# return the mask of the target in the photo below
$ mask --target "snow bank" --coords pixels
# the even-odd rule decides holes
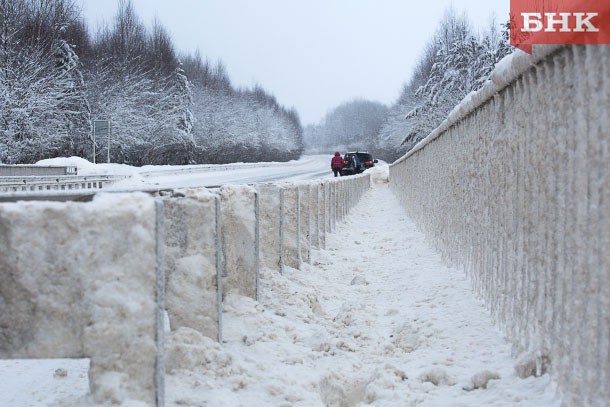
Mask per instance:
[[[140,170],[139,168],[121,164],[106,164],[102,163],[94,164],[83,158],[74,156],[73,157],[45,159],[37,162],[36,165],[47,166],[76,166],[78,175],[123,175],[128,176],[137,175]]]
[[[602,45],[560,47],[534,47],[539,54],[531,57],[519,52],[501,62],[482,91],[468,97],[439,128],[390,168],[391,186],[408,212],[448,261],[465,269],[496,320],[513,343],[515,355],[523,353],[538,355],[558,383],[568,405],[604,405],[610,402],[610,271],[610,185],[608,129],[610,125],[610,47]],[[517,364],[520,375],[527,376],[533,370],[531,362]]]
[[[389,177],[388,164],[384,162],[380,162],[379,164],[374,167],[367,170],[371,177],[371,182],[374,184],[385,184],[389,182]]]

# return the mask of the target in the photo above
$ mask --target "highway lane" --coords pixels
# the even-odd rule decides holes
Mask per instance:
[[[332,177],[332,173],[329,167],[330,158],[325,156],[305,156],[298,160],[285,163],[234,164],[223,166],[190,166],[182,168],[178,167],[168,167],[166,171],[161,168],[154,171],[148,171],[139,176],[135,175],[128,179],[118,182],[108,189],[113,191],[142,189],[146,190],[155,189],[169,189],[199,187],[216,187],[228,184],[249,184],[271,182],[311,180]]]
[[[129,192],[142,191],[154,193],[158,191],[200,187],[215,188],[229,184],[251,184],[271,182],[284,182],[311,180],[329,178],[333,176],[329,165],[331,156],[320,155],[314,156],[304,156],[298,160],[282,163],[278,162],[268,163],[238,163],[222,165],[168,166],[149,166],[141,168],[134,168],[130,176],[125,173],[111,175],[107,173],[104,177],[121,179],[96,190],[75,189],[61,188],[62,179],[52,180],[59,186],[54,185],[52,190],[36,191],[20,191],[0,193],[0,202],[12,202],[22,200],[56,200],[60,201],[75,200],[90,200],[98,192]]]

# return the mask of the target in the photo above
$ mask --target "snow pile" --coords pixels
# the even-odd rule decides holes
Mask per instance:
[[[78,175],[113,175],[136,176],[140,171],[137,167],[121,164],[106,164],[102,163],[96,164],[92,163],[87,160],[80,157],[72,156],[74,157],[62,158],[58,158],[46,159],[38,161],[35,165],[48,166],[72,166],[77,167],[77,171]]]
[[[374,167],[367,170],[366,172],[370,174],[372,183],[376,184],[389,183],[389,177],[388,164],[384,162],[380,162]]]

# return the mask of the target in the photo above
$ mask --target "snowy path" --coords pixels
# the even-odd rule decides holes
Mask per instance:
[[[407,218],[386,184],[373,188],[329,238],[326,250],[314,251],[314,264],[300,270],[288,269],[284,276],[264,269],[262,277],[262,297],[259,303],[240,297],[228,297],[224,317],[226,343],[221,346],[186,329],[175,333],[175,345],[168,351],[167,406],[350,406],[363,405],[386,406],[558,406],[554,388],[548,377],[521,379],[516,376],[509,346],[494,327],[486,309],[476,298],[464,273],[443,265],[439,255],[428,246],[424,237]],[[473,386],[471,377],[486,371],[483,377],[500,377],[488,382],[487,389],[463,390]]]

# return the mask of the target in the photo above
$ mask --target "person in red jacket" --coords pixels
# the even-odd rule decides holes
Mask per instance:
[[[344,165],[344,161],[339,152],[335,152],[333,157],[331,161],[331,168],[333,172],[335,177],[339,176],[337,175],[342,175],[342,169]]]

